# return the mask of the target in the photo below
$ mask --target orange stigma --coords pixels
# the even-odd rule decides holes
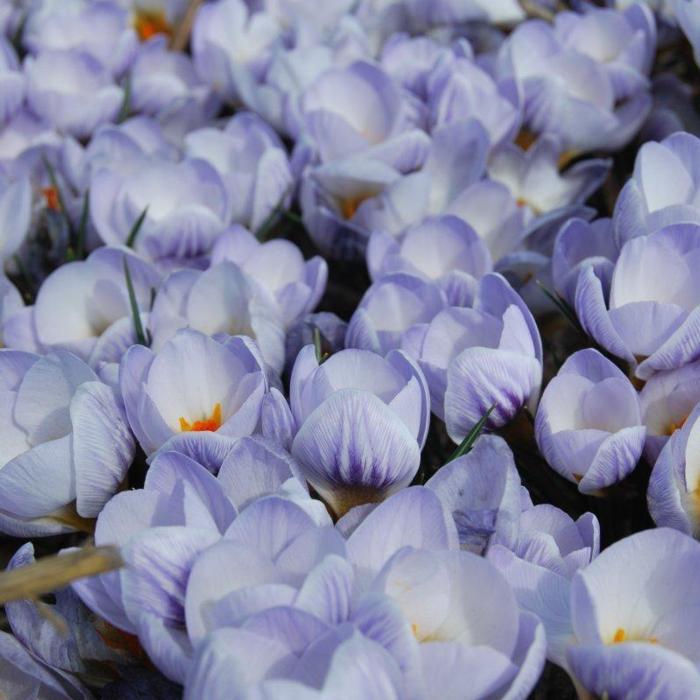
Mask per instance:
[[[628,637],[626,630],[623,628],[618,628],[615,633],[612,642],[614,644],[622,643],[628,641],[641,641],[653,644],[657,644],[658,640],[654,637],[650,637],[646,638],[642,637]]]
[[[196,420],[191,423],[183,417],[179,417],[180,430],[183,432],[195,431],[193,432],[208,431],[216,432],[221,427],[222,421],[222,416],[221,403],[216,403],[209,417],[202,420]]]
[[[60,201],[56,187],[51,186],[49,187],[42,188],[41,192],[44,197],[46,204],[47,208],[56,211],[61,211]]]
[[[344,219],[348,220],[352,218],[361,204],[372,195],[361,195],[356,197],[352,197],[340,200],[339,207],[342,215]]]
[[[134,28],[141,41],[146,41],[154,36],[158,34],[164,34],[169,36],[172,32],[172,28],[166,19],[165,12],[160,9],[149,9],[141,8],[136,10],[133,22]]]
[[[675,432],[683,427],[687,419],[687,416],[676,422],[678,423],[670,422],[667,427],[664,434],[669,436],[674,434]]]

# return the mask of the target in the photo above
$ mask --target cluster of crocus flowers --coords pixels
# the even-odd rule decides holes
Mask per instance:
[[[560,666],[581,698],[700,698],[698,637],[700,526],[700,130],[690,46],[700,47],[699,0],[606,3],[496,0],[295,1],[37,0],[0,6],[0,533],[27,539],[6,565],[30,576],[37,556],[55,552],[57,565],[92,552],[88,545],[113,548],[123,566],[79,579],[42,601],[35,593],[6,603],[7,632],[0,632],[0,697],[52,700],[106,698],[337,700],[523,700],[536,691],[547,662]]]

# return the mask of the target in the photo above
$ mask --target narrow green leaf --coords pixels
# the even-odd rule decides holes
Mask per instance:
[[[301,218],[285,210],[283,205],[291,190],[291,185],[283,194],[279,201],[259,227],[255,233],[255,237],[262,242],[266,240],[274,224],[279,216],[284,216],[289,219],[301,222]]]
[[[127,76],[124,83],[123,96],[123,100],[116,122],[121,123],[127,119],[131,110],[131,91],[132,89],[130,76]]]
[[[126,247],[133,248],[136,238],[144,221],[148,211],[148,207],[146,207],[139,216],[132,227],[126,240]]]
[[[315,327],[313,334],[314,343],[316,359],[319,365],[323,363],[327,359],[327,355],[323,352],[322,347],[322,343],[320,331],[318,327]]]
[[[447,461],[448,463],[470,452],[475,442],[482,432],[491,414],[495,408],[495,403],[488,410],[481,419],[477,422],[457,448],[452,454]]]
[[[570,323],[578,330],[582,330],[575,311],[568,303],[557,294],[553,293],[542,284],[540,280],[535,280],[536,283],[541,290],[550,300]]]
[[[138,343],[145,346],[149,345],[148,339],[144,330],[141,319],[138,305],[128,264],[126,254],[124,257],[124,272],[135,333]]]
[[[90,192],[88,188],[85,193],[83,203],[79,225],[78,229],[76,233],[75,254],[78,259],[83,259],[85,254],[85,249],[87,234],[87,227],[89,212],[89,205]]]

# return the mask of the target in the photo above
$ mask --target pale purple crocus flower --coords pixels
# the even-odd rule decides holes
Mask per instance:
[[[123,357],[120,369],[120,385],[130,426],[147,455],[154,452],[173,436],[183,432],[209,431],[232,437],[253,434],[258,423],[262,398],[267,389],[267,381],[259,352],[252,340],[243,336],[235,336],[219,342],[197,331],[182,328],[156,353],[141,345],[133,345]]]
[[[414,334],[420,334],[435,316],[447,307],[447,300],[443,291],[433,282],[411,274],[403,273],[394,273],[380,278],[370,286],[358,305],[349,322],[345,338],[346,347],[368,350],[384,355],[391,350],[401,348],[404,344],[404,338],[410,339]]]
[[[146,212],[134,243],[134,249],[165,270],[185,266],[205,266],[212,246],[218,235],[223,232],[230,218],[230,204],[226,188],[220,175],[210,164],[198,159],[186,159],[176,164],[160,158],[152,158],[136,171],[127,175],[119,169],[104,168],[97,172],[91,181],[90,216],[99,236],[107,245],[119,245],[124,243],[140,217]]]
[[[700,438],[700,424],[698,420],[700,410],[697,405],[680,427],[674,431],[659,454],[650,477],[647,498],[650,514],[659,527],[672,527],[696,538],[700,537],[700,461],[697,456],[698,442]]]
[[[290,241],[278,239],[262,243],[249,231],[240,226],[234,226],[219,237],[212,250],[212,266],[224,261],[233,262],[267,294],[279,311],[279,315],[285,327],[289,327],[316,308],[325,290],[328,274],[327,262],[318,255],[306,261],[296,245]]]
[[[25,94],[25,79],[19,68],[19,62],[16,54],[10,43],[3,36],[0,40],[0,122],[4,124],[17,113],[22,104]]]
[[[613,270],[619,251],[613,235],[612,221],[607,218],[598,219],[592,222],[577,217],[569,220],[562,226],[555,239],[551,262],[551,272],[554,290],[574,308],[575,296],[579,276],[585,267],[592,266],[596,275],[601,281],[605,296],[609,293]]]
[[[565,149],[580,152],[598,149],[617,150],[631,140],[648,115],[651,105],[646,76],[632,73],[641,87],[619,100],[613,73],[608,63],[601,60],[607,58],[606,54],[591,56],[577,49],[571,38],[575,31],[584,31],[587,37],[584,42],[589,46],[598,45],[595,22],[591,28],[585,24],[585,14],[572,16],[570,22],[557,27],[540,20],[528,20],[519,25],[503,44],[498,57],[498,74],[503,77],[513,77],[520,83],[525,95],[525,125],[537,134],[550,133],[559,136]],[[615,59],[620,46],[618,34],[613,30],[604,35]],[[650,29],[649,24],[636,30],[634,21],[628,20],[632,33],[640,32],[645,39]],[[647,9],[647,15],[653,29],[653,18]]]
[[[110,71],[113,75],[118,76],[126,70],[134,56],[138,43],[137,35],[128,24],[127,12],[114,2],[56,2],[36,4],[28,14],[22,33],[22,43],[33,55],[45,50],[62,50],[77,49],[92,56]]]
[[[403,352],[393,350],[384,358],[374,353],[362,350],[342,350],[319,365],[314,346],[307,346],[299,353],[292,374],[290,388],[291,411],[298,428],[291,450],[305,477],[338,516],[355,505],[379,501],[410,483],[419,466],[420,451],[426,439],[429,420],[429,397],[422,372]]]
[[[267,11],[254,12],[243,0],[219,0],[202,7],[197,13],[192,32],[192,48],[195,66],[201,78],[209,84],[225,99],[234,100],[239,97],[238,83],[248,80],[261,80],[270,61],[274,49],[282,45],[282,27],[278,20]]]
[[[301,183],[300,202],[305,225],[310,235],[323,252],[335,258],[354,258],[364,255],[370,232],[379,230],[395,236],[411,224],[418,223],[430,215],[453,213],[469,221],[460,211],[460,196],[481,179],[484,173],[489,146],[488,136],[478,122],[472,121],[467,124],[454,124],[443,127],[432,136],[431,146],[419,171],[405,174],[381,161],[368,159],[358,155],[311,168],[304,173]],[[420,160],[410,170],[421,165]],[[473,227],[481,234],[479,226]]]
[[[603,284],[592,267],[587,267],[580,274],[575,297],[575,307],[582,326],[598,343],[612,354],[629,362],[639,379],[647,379],[657,371],[676,369],[696,359],[699,353],[693,340],[700,317],[698,306],[700,295],[696,278],[691,272],[700,251],[700,224],[672,224],[654,233],[629,240],[622,248],[613,271],[609,299],[605,297]]]
[[[654,694],[671,699],[691,698],[697,696],[700,685],[698,666],[697,621],[700,608],[696,581],[700,558],[700,544],[684,534],[664,528],[634,534],[612,545],[573,578],[570,597],[572,639],[567,648],[566,659],[571,675],[581,687],[595,695],[607,693],[613,697],[648,697]]]
[[[522,93],[517,82],[510,78],[495,79],[491,76],[470,57],[453,57],[449,55],[441,59],[430,74],[427,81],[427,102],[430,112],[430,121],[433,131],[443,125],[454,123],[463,123],[471,119],[477,120],[487,132],[493,148],[511,140],[520,128],[522,117]]]
[[[576,352],[568,358],[542,394],[535,422],[535,434],[540,451],[553,469],[569,480],[578,484],[579,492],[596,495],[603,489],[622,480],[635,468],[643,450],[646,434],[637,393],[628,378],[610,361],[593,348]]]
[[[419,130],[423,122],[422,105],[412,94],[405,90],[379,67],[371,63],[358,61],[343,69],[332,69],[325,72],[305,91],[301,99],[301,138],[308,140],[322,163],[362,153],[368,159],[384,162],[401,171],[411,167],[416,161],[420,163],[429,145],[429,138]]]
[[[13,350],[1,350],[0,355],[4,412],[0,485],[0,527],[4,532],[18,536],[35,536],[48,535],[85,528],[85,519],[96,517],[104,505],[121,484],[132,461],[135,447],[121,402],[113,389],[101,382],[89,366],[70,352],[57,350],[44,357]]]
[[[554,30],[565,49],[573,50],[591,58],[604,68],[610,80],[617,100],[626,98],[648,87],[648,77],[655,58],[657,34],[654,15],[644,3],[635,3],[622,12],[611,9],[588,8],[584,13],[562,12],[555,15]]]
[[[560,509],[548,504],[542,504],[522,510],[518,525],[518,534],[516,540],[507,544],[496,538],[485,555],[503,574],[511,586],[521,609],[537,615],[544,621],[547,634],[547,656],[554,663],[565,666],[565,651],[571,636],[569,613],[569,593],[570,581],[578,570],[586,567],[600,552],[600,528],[597,518],[591,513],[584,514],[575,521]]]
[[[443,289],[449,303],[456,306],[469,305],[472,301],[478,280],[493,269],[489,251],[483,239],[464,220],[452,215],[445,215],[428,219],[407,229],[398,239],[378,230],[372,234],[367,251],[367,264],[372,279],[376,281],[389,274],[400,272],[409,273],[434,281]]]
[[[539,396],[542,373],[542,352],[540,336],[532,316],[522,299],[500,275],[489,273],[480,281],[473,307],[451,307],[437,315],[419,337],[414,337],[412,347],[403,347],[416,356],[428,382],[433,413],[445,420],[450,437],[458,444],[479,420],[493,407],[489,420],[491,427],[506,425],[526,405],[533,411]]]
[[[248,438],[234,440],[220,439],[215,451],[219,453],[220,464],[216,478],[201,464],[182,453],[163,450],[152,460],[143,489],[123,492],[111,500],[98,519],[95,535],[96,545],[118,545],[129,566],[120,571],[76,582],[73,588],[91,609],[123,631],[136,634],[160,670],[171,679],[183,682],[192,657],[192,643],[202,637],[192,611],[186,613],[186,590],[189,581],[196,589],[196,578],[191,580],[191,572],[200,552],[206,553],[224,537],[241,540],[241,548],[248,545],[252,556],[260,556],[260,544],[265,538],[264,526],[283,523],[270,517],[274,512],[291,513],[310,531],[331,530],[329,516],[318,502],[311,500],[305,488],[296,477],[297,468],[287,454],[260,439]],[[219,584],[235,587],[234,579],[214,580],[207,581],[214,591]],[[241,518],[240,525],[230,529]]]
[[[693,362],[678,369],[656,373],[644,385],[639,394],[642,418],[647,430],[647,435],[644,453],[649,463],[653,465],[670,436],[683,427],[690,414],[700,401],[700,363]]]
[[[373,583],[372,590],[380,590],[397,603],[418,643],[422,686],[426,697],[437,697],[449,699],[499,697],[524,697],[530,692],[544,665],[545,645],[544,630],[536,615],[519,610],[514,594],[503,576],[490,562],[470,552],[404,548],[390,560]]]
[[[284,326],[274,299],[257,285],[233,262],[224,261],[204,271],[186,269],[171,273],[164,281],[154,299],[149,321],[153,349],[158,353],[180,328],[190,328],[218,338],[240,335],[253,339],[266,363],[279,373],[284,365]]]
[[[123,650],[111,649],[100,634],[104,627],[104,623],[91,618],[90,612],[70,588],[64,588],[55,592],[55,603],[51,604],[28,599],[9,601],[5,607],[10,628],[17,639],[37,660],[45,664],[61,676],[72,674],[86,674],[90,665],[94,668],[116,663],[128,663],[131,657]],[[12,571],[35,563],[34,545],[28,542],[17,550],[8,564],[7,570]],[[7,681],[0,670],[0,680]]]
[[[0,135],[0,171],[5,175],[13,177],[31,177],[41,169],[45,172],[45,167],[42,161],[42,155],[47,157],[56,152],[62,143],[62,139],[47,121],[35,116],[26,106],[20,108],[17,112],[4,126]]]
[[[88,138],[98,126],[116,118],[123,101],[123,90],[114,83],[110,74],[92,55],[71,49],[67,50],[45,50],[35,57],[30,56],[25,59],[24,68],[27,81],[27,99],[29,107],[39,116],[51,124],[60,132],[72,135],[79,139]]]
[[[92,693],[77,678],[69,674],[57,671],[39,660],[33,655],[12,635],[5,632],[0,632],[0,680],[6,689],[18,689],[22,696],[14,695],[10,697],[27,697],[48,698],[55,700],[90,700]]]
[[[129,72],[130,88],[130,109],[137,113],[157,116],[166,122],[173,117],[173,113],[186,110],[199,111],[200,123],[206,123],[215,117],[221,102],[213,96],[210,88],[201,82],[190,59],[186,54],[168,50],[165,37],[157,37],[141,46],[135,57]]]
[[[150,309],[151,300],[160,283],[160,276],[153,267],[125,248],[105,247],[96,250],[84,261],[65,263],[48,276],[40,288],[34,304],[23,309],[19,313],[7,320],[6,331],[8,348],[46,352],[53,348],[63,348],[76,354],[97,370],[105,362],[119,362],[123,353],[136,342],[136,338],[125,268],[128,267],[137,305],[142,315]]]
[[[456,526],[461,548],[479,554],[484,554],[493,542],[514,546],[517,540],[521,507],[521,483],[512,454],[504,440],[495,436],[484,435],[479,438],[470,452],[444,465],[427,481],[426,486],[437,494],[444,506],[452,515]]]
[[[85,192],[98,172],[105,169],[118,173],[124,176],[133,174],[140,169],[148,166],[151,158],[158,158],[175,163],[178,158],[179,150],[167,141],[160,125],[152,117],[138,116],[126,120],[118,125],[108,124],[99,128],[90,140],[88,144],[84,146],[71,137],[64,138],[59,151],[59,172],[64,175],[72,189],[81,193]]]
[[[556,136],[543,135],[529,149],[524,150],[515,144],[506,144],[493,152],[489,160],[488,173],[490,178],[507,186],[519,206],[526,207],[529,214],[528,219],[576,204],[582,204],[602,183],[607,176],[611,163],[610,159],[594,159],[582,160],[562,172],[559,164],[564,150]]]
[[[294,186],[294,182],[286,150],[276,133],[257,115],[247,112],[240,112],[230,119],[222,131],[209,127],[190,132],[184,139],[184,151],[189,157],[204,159],[216,168],[226,184],[232,205],[231,220],[254,231],[260,229],[276,208],[288,205]]]
[[[633,174],[622,189],[616,203],[613,218],[616,238],[620,246],[633,237],[653,233],[670,224],[679,223],[700,223],[700,176],[697,172],[697,161],[700,156],[700,139],[688,133],[675,133],[659,143],[651,142],[642,145],[636,156]]]

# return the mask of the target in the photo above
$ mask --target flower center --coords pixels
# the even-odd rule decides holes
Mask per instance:
[[[687,419],[687,416],[676,422],[670,422],[666,427],[664,434],[670,436],[674,434],[675,432],[683,427]]]
[[[135,11],[133,22],[134,28],[141,41],[145,41],[158,34],[162,34],[171,35],[172,29],[166,18],[165,13],[162,9],[150,9],[140,8]]]
[[[61,208],[57,189],[52,186],[43,188],[41,191],[46,203],[47,208],[56,211],[60,211]]]
[[[183,433],[193,431],[197,432],[204,431],[210,431],[214,432],[220,428],[222,423],[222,418],[221,403],[216,403],[209,417],[200,420],[196,420],[191,423],[184,417],[179,417],[180,429]]]
[[[618,628],[615,633],[613,638],[612,643],[615,644],[621,643],[629,641],[638,641],[647,642],[653,644],[657,644],[658,640],[654,637],[643,637],[635,636],[629,637],[627,631],[623,628]]]
[[[352,218],[361,204],[372,195],[360,195],[355,197],[344,198],[339,201],[339,208],[344,219],[348,220]]]

